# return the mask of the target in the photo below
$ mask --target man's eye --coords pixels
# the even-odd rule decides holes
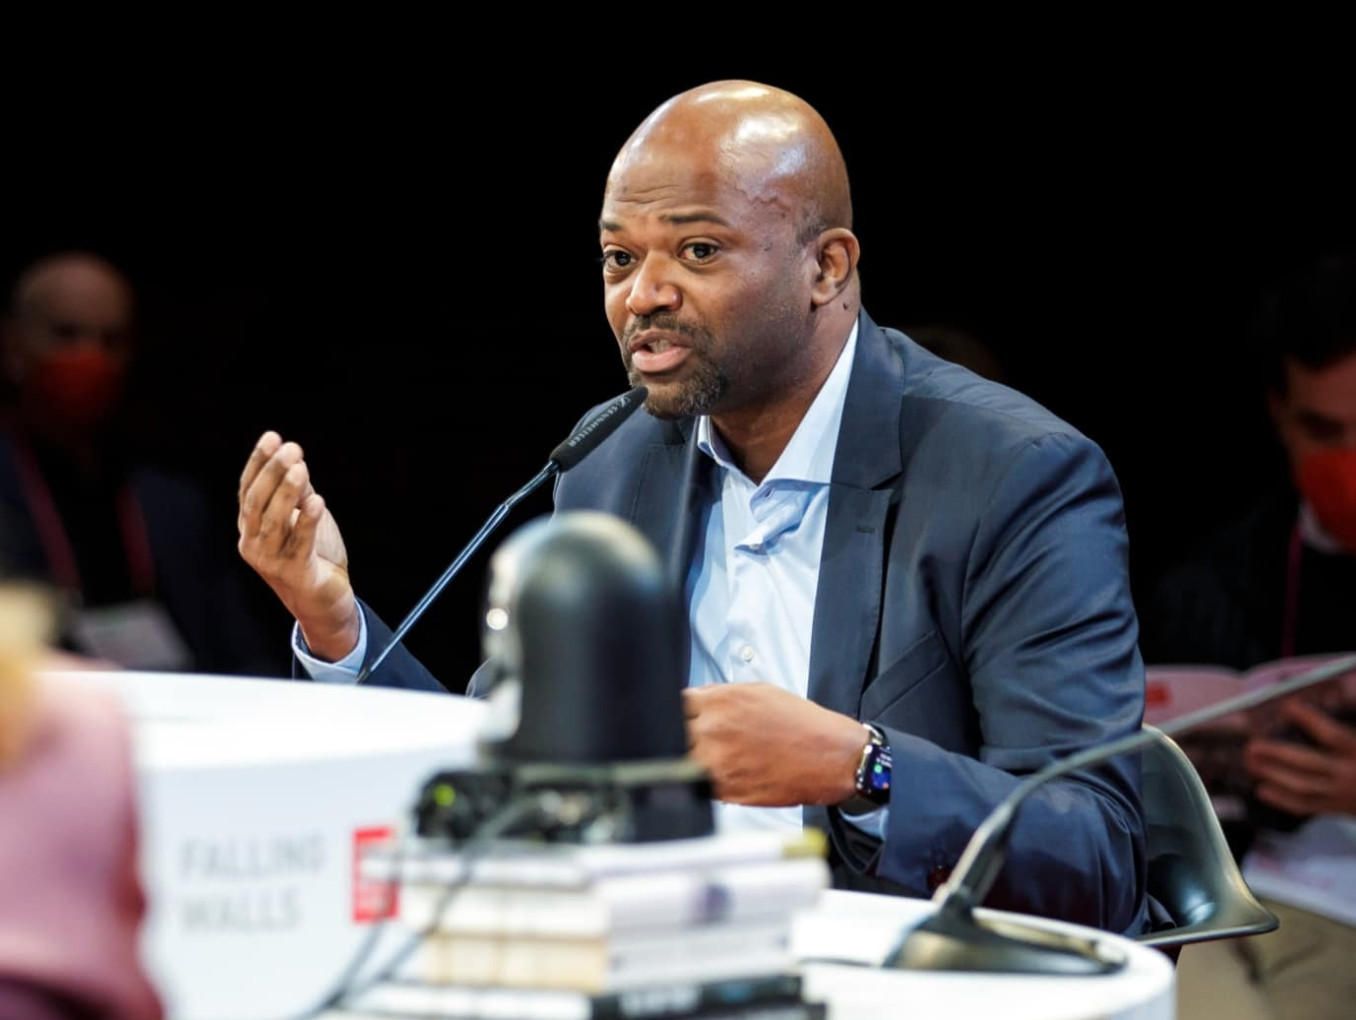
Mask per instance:
[[[1328,423],[1318,424],[1310,423],[1304,427],[1309,439],[1315,442],[1326,444],[1339,444],[1343,435],[1341,428]]]
[[[1323,415],[1302,412],[1297,415],[1296,420],[1301,432],[1311,441],[1324,444],[1341,442],[1345,429],[1341,423]]]
[[[632,261],[632,256],[627,252],[619,250],[610,250],[603,253],[601,260],[605,269],[623,269],[629,267]]]
[[[683,253],[691,261],[705,261],[716,255],[719,250],[717,246],[708,242],[692,242],[684,246]]]

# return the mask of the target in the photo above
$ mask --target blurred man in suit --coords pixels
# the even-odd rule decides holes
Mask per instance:
[[[279,675],[288,664],[264,638],[260,610],[246,598],[246,577],[229,547],[229,516],[216,510],[194,482],[140,457],[126,419],[128,386],[138,355],[136,303],[131,281],[107,259],[90,251],[61,251],[34,261],[16,279],[0,329],[0,502],[0,571],[52,585],[64,601],[59,643],[71,650],[131,668]]]
[[[1336,254],[1300,267],[1267,291],[1252,324],[1263,396],[1285,468],[1255,503],[1206,537],[1192,553],[1166,571],[1143,606],[1145,659],[1150,663],[1223,664],[1240,670],[1282,658],[1352,652],[1356,647],[1356,254]],[[1290,728],[1290,739],[1252,739],[1243,760],[1256,791],[1246,817],[1225,823],[1247,880],[1281,919],[1281,929],[1267,935],[1189,947],[1182,955],[1179,976],[1182,1016],[1203,1018],[1278,1017],[1289,1020],[1349,1017],[1356,1002],[1356,972],[1349,963],[1356,952],[1356,714],[1329,711],[1296,697],[1275,708]]]

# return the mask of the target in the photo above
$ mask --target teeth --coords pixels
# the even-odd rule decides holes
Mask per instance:
[[[654,353],[661,353],[667,350],[672,345],[666,340],[661,340],[646,345],[649,350]]]

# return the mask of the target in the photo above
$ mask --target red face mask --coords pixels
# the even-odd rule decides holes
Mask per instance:
[[[116,406],[122,395],[126,367],[122,361],[95,347],[82,346],[48,354],[34,366],[29,382],[28,401],[47,419],[75,429],[88,429],[105,421]]]
[[[1308,455],[1299,463],[1296,475],[1297,486],[1312,507],[1319,522],[1328,534],[1350,552],[1356,553],[1356,448],[1335,447],[1317,451]]]

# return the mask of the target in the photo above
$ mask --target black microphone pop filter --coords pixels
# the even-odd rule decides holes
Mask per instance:
[[[644,403],[648,392],[644,385],[636,387],[614,399],[582,425],[570,436],[555,447],[547,460],[556,465],[559,471],[569,470],[596,448]]]

